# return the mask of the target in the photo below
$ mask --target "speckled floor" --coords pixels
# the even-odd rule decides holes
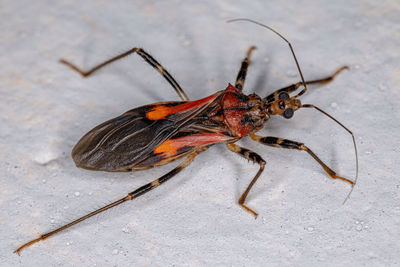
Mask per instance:
[[[394,266],[400,264],[400,182],[395,170],[399,165],[400,5],[398,1],[168,1],[14,1],[1,1],[0,16],[0,136],[0,266],[266,266]],[[245,86],[246,93],[255,92],[261,96],[300,80],[287,44],[270,32],[249,23],[224,23],[228,18],[251,18],[272,26],[292,42],[306,79],[322,78],[346,63],[351,68],[325,87],[313,87],[301,98],[304,103],[312,103],[329,112],[355,133],[359,151],[360,170],[358,183],[346,205],[341,204],[351,188],[347,183],[330,179],[307,153],[261,146],[246,138],[238,143],[257,152],[267,161],[266,169],[249,196],[248,205],[259,212],[257,221],[235,203],[258,168],[230,152],[222,145],[214,146],[197,158],[193,164],[163,186],[136,200],[113,209],[22,251],[21,256],[11,253],[21,244],[119,198],[172,169],[178,163],[146,171],[131,173],[113,173],[93,172],[76,168],[70,156],[71,149],[81,136],[98,124],[130,109],[148,103],[179,99],[166,81],[135,54],[110,66],[86,80],[57,62],[65,57],[85,69],[132,47],[143,47],[166,67],[193,100],[202,98],[233,83],[247,47],[256,45]],[[283,137],[304,142],[339,174],[352,179],[356,170],[351,137],[336,124],[316,111],[304,110],[295,113],[293,119],[273,118],[259,134]]]

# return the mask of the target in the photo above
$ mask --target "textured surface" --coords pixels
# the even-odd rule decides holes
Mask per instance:
[[[227,265],[237,266],[290,265],[400,265],[400,259],[400,180],[394,169],[399,166],[400,30],[400,1],[159,1],[48,1],[2,0],[0,6],[0,50],[0,149],[0,266],[64,266]],[[110,66],[87,80],[57,62],[62,57],[87,68],[134,46],[143,47],[166,67],[182,86],[191,99],[198,99],[226,87],[228,82],[234,82],[241,61],[249,45],[256,45],[244,90],[264,96],[276,89],[298,81],[299,77],[287,45],[269,31],[248,23],[226,24],[226,19],[248,17],[272,26],[292,41],[306,79],[322,78],[346,63],[351,67],[332,83],[320,88],[313,87],[302,97],[303,103],[312,103],[324,109],[354,131],[359,148],[360,170],[359,181],[349,201],[341,205],[350,187],[343,182],[331,180],[307,154],[257,145],[246,138],[238,143],[258,152],[267,162],[266,170],[250,195],[248,205],[260,213],[257,221],[235,203],[258,168],[230,152],[223,145],[213,147],[198,157],[190,167],[161,187],[133,202],[122,205],[23,251],[21,256],[11,253],[22,243],[120,197],[171,169],[175,164],[143,172],[127,173],[92,172],[76,168],[69,154],[73,145],[91,128],[134,107],[153,102],[178,99],[175,93],[160,75],[135,55]],[[297,111],[292,120],[273,118],[260,134],[284,137],[304,142],[341,175],[352,178],[354,174],[354,157],[350,135],[315,110]]]

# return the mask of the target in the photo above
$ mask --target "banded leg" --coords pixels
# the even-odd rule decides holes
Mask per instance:
[[[239,71],[236,79],[235,86],[237,89],[242,90],[244,86],[244,84],[246,77],[248,67],[250,63],[250,57],[253,50],[257,48],[255,46],[251,46],[248,50],[245,58],[242,62],[241,67]]]
[[[20,254],[21,250],[35,243],[46,239],[68,228],[93,216],[109,209],[130,200],[136,199],[138,197],[148,192],[162,184],[177,174],[191,163],[197,155],[207,149],[207,147],[196,151],[188,156],[184,161],[175,168],[166,174],[155,180],[147,184],[140,187],[134,191],[128,194],[123,198],[90,213],[50,232],[42,234],[40,237],[24,244],[13,252]]]
[[[103,67],[111,63],[127,56],[131,54],[136,52],[140,56],[149,64],[155,69],[167,80],[177,93],[184,102],[190,100],[186,94],[176,81],[164,67],[159,63],[150,55],[141,48],[133,48],[123,53],[103,62],[95,66],[88,71],[84,71],[73,64],[63,59],[60,59],[60,63],[64,64],[79,73],[84,77],[87,77]]]
[[[330,168],[321,160],[319,158],[316,154],[305,145],[302,143],[281,138],[273,137],[262,137],[254,134],[250,134],[250,137],[254,140],[262,144],[266,145],[280,148],[293,149],[305,151],[317,161],[328,175],[333,179],[339,179],[349,183],[353,186],[354,186],[354,182],[348,179],[343,177],[337,176],[336,172],[334,171]]]
[[[277,90],[266,97],[267,101],[269,103],[274,101],[278,99],[280,93],[285,92],[289,94],[292,92],[296,91],[303,83],[302,82],[298,82],[296,83],[291,85]],[[321,85],[326,84],[330,82],[342,71],[350,68],[347,66],[343,66],[337,70],[330,76],[320,79],[309,81],[305,81],[306,85],[313,84],[319,84]],[[296,96],[300,96],[305,93],[304,89]]]
[[[259,170],[250,183],[247,188],[242,194],[238,201],[238,204],[244,208],[247,211],[251,213],[257,218],[258,214],[254,211],[245,205],[245,201],[249,192],[263,171],[266,163],[262,158],[262,157],[257,154],[256,153],[245,148],[243,148],[235,144],[227,144],[228,149],[235,153],[236,153],[245,158],[252,161],[252,162],[257,163],[261,166]]]

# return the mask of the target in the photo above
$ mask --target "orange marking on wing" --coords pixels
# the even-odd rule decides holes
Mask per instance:
[[[157,154],[162,154],[167,157],[168,157],[172,156],[176,154],[178,149],[177,142],[178,141],[170,140],[166,140],[155,149],[154,148],[154,153]]]
[[[155,106],[151,111],[146,114],[146,117],[151,120],[159,120],[164,118],[168,115],[171,114],[170,109],[171,111],[171,107],[168,107],[164,105],[157,105],[159,106]]]
[[[164,157],[169,157],[177,155],[179,149],[186,147],[198,147],[204,145],[223,142],[231,138],[222,134],[193,134],[195,135],[190,135],[174,139],[170,139],[165,141],[157,147],[154,151],[155,154],[163,154]]]
[[[161,104],[155,106],[151,111],[147,112],[146,117],[151,120],[158,120],[166,118],[168,115],[172,114],[179,113],[191,110],[195,108],[200,107],[215,100],[220,93],[216,93],[205,98],[198,100],[190,102],[187,102],[183,104],[175,106],[169,107],[165,105]]]

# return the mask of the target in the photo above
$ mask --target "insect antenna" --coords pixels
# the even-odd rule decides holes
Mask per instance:
[[[256,24],[260,26],[268,29],[276,34],[285,41],[288,45],[290,49],[294,59],[301,78],[302,83],[304,87],[303,90],[298,93],[295,97],[296,98],[304,94],[307,90],[307,86],[304,78],[299,64],[295,54],[291,43],[282,35],[278,32],[272,28],[266,25],[256,21],[250,19],[244,18],[239,18],[235,19],[232,19],[227,21],[227,23],[235,22],[240,21],[247,21]]]
[[[307,90],[307,86],[305,81],[299,64],[291,44],[287,39],[278,32],[272,28],[266,25],[256,21],[250,19],[244,18],[238,18],[236,19],[232,19],[227,21],[227,23],[235,22],[240,21],[245,21],[253,23],[268,29],[276,34],[285,41],[288,45],[290,49],[294,59],[301,78],[302,83],[304,88],[293,98],[296,98],[304,94]],[[343,205],[348,200],[353,190],[358,178],[358,155],[357,148],[354,135],[351,131],[331,115],[319,108],[313,105],[309,104],[304,104],[299,107],[304,108],[313,108],[319,111],[334,121],[347,131],[347,132],[351,134],[354,147],[356,163],[356,173],[355,178],[350,191],[343,202]]]

